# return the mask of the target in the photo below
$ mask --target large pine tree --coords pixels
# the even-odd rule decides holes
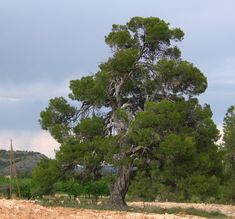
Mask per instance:
[[[71,92],[68,96],[74,101],[78,101],[78,108],[71,105],[64,97],[51,99],[49,105],[41,114],[40,122],[43,129],[49,130],[51,134],[61,145],[55,157],[64,169],[72,168],[79,164],[84,166],[84,170],[81,175],[81,180],[85,178],[95,180],[100,177],[101,164],[108,163],[118,167],[118,173],[115,181],[110,187],[112,206],[125,206],[125,196],[135,172],[157,163],[158,168],[163,171],[170,167],[177,167],[176,172],[166,172],[169,178],[166,182],[175,183],[179,173],[189,167],[185,174],[181,173],[180,177],[204,169],[194,164],[190,168],[191,162],[207,162],[213,158],[212,164],[204,167],[205,175],[216,174],[215,165],[216,159],[215,155],[217,150],[214,143],[218,135],[217,129],[211,118],[212,114],[208,105],[202,107],[194,97],[204,92],[207,86],[207,81],[204,75],[191,63],[182,59],[180,51],[175,44],[183,39],[184,33],[178,28],[173,29],[164,21],[156,17],[134,17],[124,25],[113,25],[112,31],[105,37],[105,41],[110,47],[113,54],[108,60],[100,65],[97,73],[70,82]],[[197,155],[203,154],[202,161],[197,161]]]

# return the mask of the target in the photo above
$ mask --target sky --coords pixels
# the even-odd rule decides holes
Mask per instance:
[[[96,1],[90,0],[0,0],[0,149],[9,149],[10,139],[13,139],[14,149],[36,151],[43,153],[49,157],[54,157],[54,150],[58,149],[59,145],[47,132],[42,130],[38,121],[40,112],[47,106],[49,99],[59,96],[67,96],[69,92],[69,81],[96,72],[99,64],[103,62],[111,55],[110,50],[104,42],[104,36],[110,32],[112,24],[124,24],[131,18],[135,16],[141,16],[145,17],[156,16],[170,23],[170,27],[180,27],[185,33],[184,40],[178,45],[182,52],[182,58],[191,62],[201,70],[208,79],[208,90],[198,98],[202,104],[206,103],[210,104],[213,112],[213,118],[219,129],[221,129],[224,116],[228,107],[235,104],[235,15],[234,11],[235,5],[235,0],[199,0],[195,1],[181,0],[176,1],[170,0],[102,0]]]

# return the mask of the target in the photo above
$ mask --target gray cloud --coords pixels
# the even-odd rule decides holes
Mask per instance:
[[[21,129],[25,132],[40,132],[38,121],[40,111],[46,106],[50,98],[68,94],[68,81],[96,71],[98,64],[106,60],[110,54],[110,49],[104,44],[104,37],[111,29],[112,23],[124,23],[134,16],[157,16],[169,22],[172,27],[181,27],[185,33],[185,39],[179,45],[182,51],[182,57],[194,63],[208,78],[209,86],[205,94],[200,97],[201,102],[211,104],[216,124],[221,125],[226,109],[229,105],[234,104],[235,95],[233,87],[235,83],[234,67],[235,59],[235,47],[233,43],[235,36],[235,16],[234,12],[235,4],[233,0],[222,1],[218,0],[179,1],[165,0],[155,0],[141,1],[131,0],[127,1],[121,0],[117,1],[103,0],[98,1],[88,0],[71,0],[67,1],[61,0],[9,0],[0,2],[0,131],[0,139],[6,139],[6,133],[10,133],[11,128],[17,137],[17,129],[20,133],[17,138],[22,139],[18,146],[24,148],[26,136],[23,139]]]
[[[57,83],[41,82],[33,82],[26,84],[0,84],[0,118],[1,122],[0,124],[0,128],[11,129],[11,128],[18,129],[40,129],[38,121],[40,112],[42,110],[47,106],[49,99],[50,99],[56,96],[67,96],[69,92],[69,87],[68,89],[69,80]]]
[[[18,150],[37,151],[47,155],[49,157],[53,158],[55,155],[54,150],[58,150],[59,146],[58,142],[55,141],[47,132],[39,130],[38,131],[32,130],[23,130],[25,129],[19,130],[15,129],[17,130],[12,129],[8,130],[7,129],[1,130],[0,128],[1,138],[0,136],[0,141],[1,149],[4,149],[9,150],[10,144],[10,139],[13,139],[13,146],[14,150]]]

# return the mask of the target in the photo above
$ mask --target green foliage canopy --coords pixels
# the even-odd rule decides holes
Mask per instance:
[[[105,41],[112,51],[113,56],[99,66],[99,70],[94,74],[70,82],[71,92],[69,96],[71,100],[79,102],[79,109],[73,106],[62,97],[51,99],[49,105],[40,115],[40,122],[43,129],[48,130],[55,139],[62,144],[56,155],[56,159],[60,165],[73,167],[79,164],[85,167],[82,178],[97,180],[101,177],[99,171],[102,163],[109,163],[119,166],[119,171],[116,181],[112,187],[111,197],[112,201],[122,205],[129,185],[134,166],[138,167],[138,171],[151,167],[152,171],[157,172],[159,177],[158,183],[166,185],[175,191],[183,188],[181,181],[188,179],[189,175],[195,173],[207,176],[220,176],[221,164],[217,149],[214,143],[218,137],[218,132],[211,118],[212,113],[208,105],[202,107],[195,97],[204,92],[207,87],[207,80],[201,71],[191,63],[181,58],[181,53],[176,44],[183,39],[184,33],[178,28],[171,28],[167,22],[155,17],[134,17],[124,25],[113,25],[111,32],[105,37]]]
[[[235,149],[235,106],[230,106],[227,111],[224,120],[223,129],[224,133],[223,138],[224,143],[223,144],[225,166],[225,170],[227,182],[226,186],[228,189],[226,190],[227,196],[230,201],[234,201],[235,199]]]

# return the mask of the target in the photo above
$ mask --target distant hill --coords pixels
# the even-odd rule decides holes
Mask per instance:
[[[14,153],[16,166],[17,174],[23,175],[27,175],[27,176],[31,175],[33,168],[36,167],[37,164],[40,160],[48,158],[46,156],[38,152],[26,151],[15,151]],[[0,150],[0,175],[10,175],[10,163],[9,156],[10,152],[6,150]]]

